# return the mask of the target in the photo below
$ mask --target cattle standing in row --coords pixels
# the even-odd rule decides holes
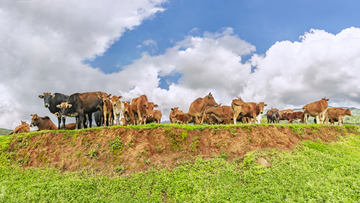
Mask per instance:
[[[212,114],[218,123],[229,124],[231,124],[231,120],[233,119],[233,112],[231,106],[222,106],[220,105],[216,107],[214,106],[208,107],[205,112],[210,114],[209,119],[210,121]]]
[[[61,115],[61,111],[57,106],[63,102],[66,102],[70,96],[59,93],[53,93],[55,94],[47,93],[43,93],[43,95],[39,95],[39,98],[44,99],[44,104],[45,108],[48,108],[51,113],[55,115],[58,119],[58,128],[60,129],[61,120],[62,116]],[[65,124],[65,120],[63,117],[63,124]]]
[[[271,108],[271,109],[267,111],[267,119],[268,123],[279,123],[280,115],[278,109],[274,108]]]
[[[29,124],[26,123],[26,121],[21,121],[21,125],[18,126],[8,135],[21,133],[26,132],[30,132],[30,128]]]
[[[90,126],[90,128],[92,124],[92,120],[91,116],[93,112],[100,110],[101,114],[103,113],[103,105],[104,103],[101,97],[104,93],[99,91],[98,92],[94,92],[76,93],[72,94],[67,101],[61,104],[61,111],[62,117],[66,117],[66,115],[72,115],[77,117],[78,118],[76,122],[77,122],[76,129],[80,128],[80,129],[84,128],[83,119],[84,121],[84,114],[88,114]],[[101,123],[103,123],[102,120]]]
[[[233,120],[234,118],[234,124],[236,124],[236,121],[239,115],[242,117],[249,117],[255,121],[257,121],[256,119],[258,115],[263,113],[265,105],[266,106],[268,105],[263,102],[258,103],[250,102],[245,102],[240,98],[238,99],[236,99],[232,100],[231,106],[234,114]]]
[[[55,130],[59,129],[57,127],[51,120],[48,116],[42,117],[40,117],[36,114],[32,114],[29,116],[32,116],[31,123],[30,127],[34,127],[36,126],[38,127],[38,131],[45,130]]]
[[[199,98],[192,102],[189,108],[188,115],[189,115],[189,119],[194,119],[195,124],[203,123],[205,115],[205,109],[209,106],[217,106],[217,104],[214,99],[210,91],[210,93],[203,98]],[[201,121],[199,121],[199,118],[201,118]]]
[[[292,124],[294,120],[301,119],[301,122],[304,123],[304,116],[303,112],[293,112],[291,113],[285,113],[284,112],[283,117],[288,120],[288,122]]]
[[[132,117],[134,126],[135,125],[138,124],[146,124],[146,121],[148,117],[152,117],[154,108],[158,107],[159,106],[153,103],[154,102],[149,102],[146,95],[142,95],[138,97],[133,99],[130,106],[130,113]],[[134,118],[137,116],[137,119]]]
[[[161,119],[162,115],[161,111],[157,110],[154,110],[153,112],[153,116],[149,117],[151,116],[148,117],[146,123],[149,124],[147,123],[151,123],[155,122],[159,124],[161,123]]]
[[[319,119],[317,122],[319,124],[324,124],[325,118],[325,114],[328,107],[328,103],[326,102],[330,99],[322,98],[321,100],[310,103],[305,105],[302,109],[303,109],[304,117],[304,123],[307,124],[307,122],[309,115],[313,117],[315,117]]]
[[[111,94],[109,95],[105,93],[99,98],[102,98],[103,102],[103,111],[104,125],[107,126],[113,125],[113,105],[110,99]]]
[[[331,124],[335,123],[334,122],[334,121],[338,121],[339,123],[339,125],[343,125],[343,117],[348,116],[352,116],[350,109],[336,108],[328,108],[325,114],[326,122],[330,120]]]
[[[114,121],[115,125],[121,125],[120,120],[123,116],[124,108],[125,110],[124,103],[119,100],[123,97],[121,96],[117,96],[113,95],[111,99],[113,107],[113,109]]]

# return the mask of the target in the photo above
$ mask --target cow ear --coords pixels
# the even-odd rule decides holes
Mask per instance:
[[[156,104],[155,103],[154,108],[157,108],[159,106]]]
[[[118,96],[118,99],[121,99],[122,97],[123,96]]]
[[[174,109],[175,108],[171,108],[172,112]]]
[[[39,95],[39,98],[43,99],[44,97],[44,95]]]
[[[55,96],[55,94],[53,94],[52,97],[53,99]]]
[[[67,107],[70,108],[72,107],[72,104],[67,104]]]
[[[106,97],[109,97],[113,94],[110,94]]]
[[[33,116],[33,114],[30,114],[30,116]]]
[[[61,104],[59,104],[55,106],[58,108],[61,108]]]
[[[267,106],[267,104],[264,104],[264,106]]]

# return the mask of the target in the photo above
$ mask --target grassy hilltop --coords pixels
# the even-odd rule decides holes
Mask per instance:
[[[269,125],[265,124],[249,125],[208,126],[204,125],[171,125],[161,124],[157,125],[100,128],[74,131],[42,132],[34,132],[13,136],[1,136],[0,141],[0,201],[5,202],[168,202],[304,202],[355,202],[360,200],[360,127],[348,125],[343,127],[322,125]],[[255,161],[260,157],[267,159],[272,165],[268,168],[258,165]],[[62,160],[69,161],[63,166],[51,164]],[[68,170],[76,161],[80,163],[76,170]],[[125,154],[134,161],[128,162]],[[76,153],[68,153],[73,147]],[[102,161],[116,165],[107,164],[101,165]],[[29,167],[35,164],[42,167]]]

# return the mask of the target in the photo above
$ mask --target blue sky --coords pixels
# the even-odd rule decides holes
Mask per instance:
[[[231,27],[239,38],[248,42],[256,47],[255,53],[260,54],[265,54],[268,49],[278,41],[290,40],[291,41],[298,41],[300,36],[312,29],[320,29],[330,33],[336,34],[347,27],[360,27],[359,14],[358,9],[360,5],[360,1],[315,1],[311,0],[299,1],[286,1],[248,0],[244,1],[234,0],[210,0],[183,0],[179,1],[170,1],[162,5],[166,10],[163,12],[157,13],[149,19],[145,20],[141,25],[132,30],[128,30],[102,55],[91,61],[89,60],[84,61],[94,67],[98,67],[105,73],[111,73],[121,71],[123,66],[132,64],[134,60],[141,58],[142,52],[147,52],[151,55],[158,55],[162,54],[169,48],[175,45],[175,43],[184,39],[187,35],[198,36],[202,36],[204,32],[215,32],[225,27]],[[167,76],[161,77],[159,88],[168,89],[168,85],[165,80],[176,82],[181,74]],[[140,46],[145,40],[153,40],[157,45]],[[252,54],[242,57],[243,62],[250,58]]]

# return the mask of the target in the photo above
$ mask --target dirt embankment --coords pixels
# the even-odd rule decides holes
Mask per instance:
[[[245,125],[237,127],[223,127],[198,130],[188,130],[179,128],[167,127],[150,129],[112,128],[96,128],[83,131],[56,131],[39,134],[19,135],[10,145],[10,150],[13,155],[12,162],[21,164],[24,168],[50,166],[66,171],[72,171],[84,169],[90,169],[103,174],[136,172],[156,167],[164,167],[169,168],[176,167],[176,163],[186,160],[194,160],[195,156],[202,155],[205,159],[217,156],[225,156],[230,160],[243,157],[247,152],[264,148],[276,148],[284,150],[291,150],[302,140],[321,140],[325,142],[334,141],[349,132],[351,129],[328,126],[315,128],[311,127],[252,126]]]

